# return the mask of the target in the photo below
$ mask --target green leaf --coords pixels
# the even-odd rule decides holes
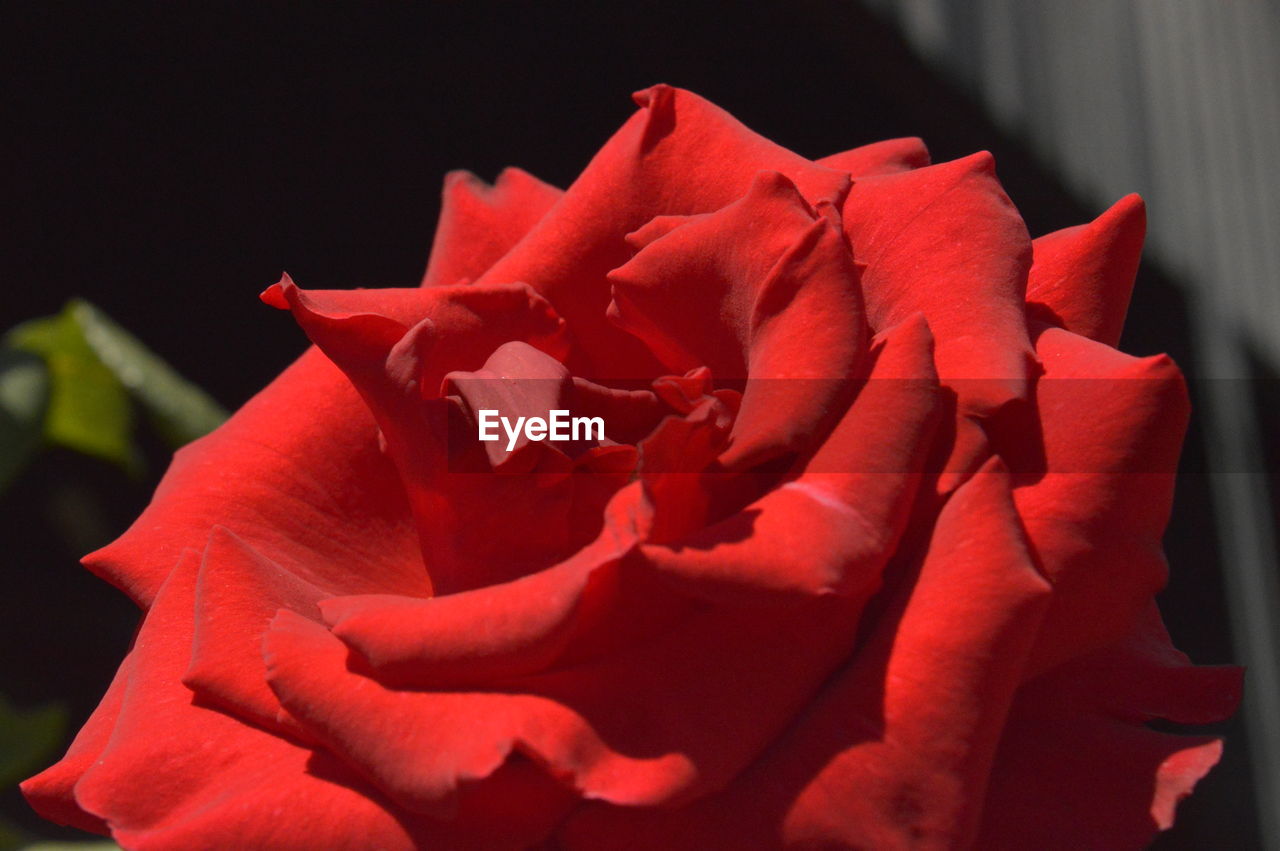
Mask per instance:
[[[108,840],[99,840],[83,842],[59,841],[38,841],[22,847],[22,851],[120,851],[120,846]]]
[[[51,385],[48,410],[44,422],[44,437],[48,442],[107,460],[135,473],[141,469],[141,459],[131,441],[133,422],[132,408],[123,384],[104,364],[86,342],[76,318],[69,308],[58,315],[26,322],[9,332],[8,341],[12,347],[41,356],[47,365]]]
[[[89,347],[148,412],[158,432],[173,447],[181,446],[215,429],[225,421],[228,414],[211,396],[184,378],[131,334],[91,304],[81,300],[73,300],[66,310],[77,322]]]
[[[14,349],[0,349],[0,491],[4,490],[40,445],[46,413],[49,405],[50,383],[48,370],[43,360],[32,353]]]
[[[131,395],[147,413],[160,436],[175,448],[208,433],[225,421],[227,414],[208,394],[184,378],[137,339],[94,306],[82,300],[72,300],[59,315],[29,321],[12,330],[6,339],[13,349],[42,357],[47,369],[47,408],[43,417],[43,435],[46,442],[102,458],[136,474],[142,470],[141,456],[133,441],[134,416]],[[11,438],[0,421],[0,488],[15,472],[32,445],[18,437]],[[33,394],[30,361],[25,361],[21,375],[15,374],[13,395],[20,401]],[[7,408],[7,395],[0,385],[0,417]]]
[[[24,711],[16,710],[5,697],[0,697],[0,789],[12,786],[42,766],[64,741],[67,724],[66,712],[61,706],[51,705]]]

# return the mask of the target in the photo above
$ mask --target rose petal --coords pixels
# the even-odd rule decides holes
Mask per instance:
[[[645,545],[641,551],[649,563],[687,592],[715,600],[775,600],[780,594],[867,593],[878,585],[881,569],[895,551],[919,485],[938,406],[936,377],[932,365],[932,339],[922,318],[918,316],[887,333],[872,350],[870,374],[847,412],[799,477],[766,494],[739,513],[667,545]]]
[[[677,515],[670,523],[684,522],[690,500],[682,487],[693,487],[704,478],[698,475],[655,473],[646,468],[661,465],[662,451],[678,451],[687,463],[689,447],[704,443],[703,462],[711,462],[728,425],[713,416],[718,400],[709,397],[686,418],[669,417],[645,444],[648,460],[642,467],[642,479],[617,493],[604,510],[604,527],[597,539],[563,564],[512,581],[430,599],[385,595],[339,597],[323,601],[319,606],[334,632],[359,653],[384,682],[434,687],[477,684],[495,677],[521,676],[547,668],[567,651],[597,653],[623,644],[618,635],[634,634],[657,625],[645,608],[663,609],[662,623],[685,611],[665,592],[655,599],[650,592],[662,586],[628,581],[618,575],[621,559],[654,530],[656,515]]]
[[[714,213],[688,217],[659,236],[649,227],[632,237],[640,250],[632,260],[609,274],[614,296],[608,313],[618,325],[643,340],[668,368],[680,372],[706,365],[718,380],[748,379],[732,443],[721,462],[729,469],[744,469],[782,454],[799,451],[824,433],[823,425],[845,387],[839,382],[851,374],[863,351],[865,335],[857,273],[838,229],[808,206],[794,184],[777,172],[760,172],[743,198]]]
[[[500,694],[482,696],[442,694],[390,690],[348,666],[346,645],[326,629],[284,609],[274,620],[265,644],[269,681],[284,705],[335,754],[353,766],[399,803],[415,811],[447,819],[458,817],[460,790],[476,800],[488,797],[487,781],[499,774],[510,759],[519,755],[515,738],[499,733],[523,702],[534,704],[537,700]],[[556,785],[549,775],[526,774],[526,788],[513,790],[500,783],[503,794],[547,796],[544,788]],[[328,699],[335,689],[344,696],[341,702]]]
[[[1205,724],[1220,721],[1232,714],[1241,697],[1243,669],[1233,665],[1197,666],[1173,646],[1154,601],[1149,601],[1119,641],[1089,655],[1078,658],[1028,683],[1020,692],[1017,703],[1020,712],[1040,718],[1072,717],[1087,713],[1097,713],[1139,724],[1158,718],[1182,724]]]
[[[483,684],[497,679],[531,674],[551,666],[571,645],[584,641],[587,632],[610,628],[609,617],[620,603],[617,572],[621,558],[634,546],[639,537],[633,515],[639,487],[633,486],[613,499],[606,513],[606,527],[597,540],[564,563],[514,581],[430,599],[377,595],[338,597],[323,601],[319,606],[332,631],[361,656],[383,681],[437,687]]]
[[[262,641],[272,616],[282,607],[319,620],[318,602],[329,594],[289,572],[256,551],[224,527],[214,527],[201,561],[194,600],[194,630],[190,661],[181,681],[202,701],[273,730],[305,739],[305,733],[284,713],[265,681],[265,668],[261,656]]]
[[[724,449],[733,425],[734,411],[721,397],[705,396],[686,416],[667,416],[650,435],[640,442],[637,475],[642,485],[648,512],[645,517],[644,538],[658,542],[669,542],[700,528],[714,517],[727,485],[741,491],[744,477],[726,475],[715,459]]]
[[[1170,735],[1131,726],[1113,720],[1089,718],[1048,728],[1043,723],[1024,723],[1015,713],[1010,720],[989,795],[992,821],[984,824],[977,843],[983,848],[1012,849],[1142,848],[1149,844],[1157,832],[1172,825],[1175,806],[1219,760],[1223,744],[1217,738]]]
[[[600,385],[580,377],[573,377],[574,403],[573,410],[584,416],[592,417],[599,416],[605,421],[608,438],[624,444],[636,444],[655,429],[662,418],[670,414],[672,409],[660,399],[654,391],[646,388],[613,388]]]
[[[865,178],[854,185],[843,205],[843,221],[856,261],[866,265],[861,277],[869,320],[874,331],[892,327],[918,311],[924,314],[936,339],[938,372],[944,384],[959,380],[960,413],[985,416],[1011,399],[1024,398],[1032,357],[1022,306],[1032,250],[1024,223],[996,180],[992,156],[983,152],[963,159],[896,174]]]
[[[756,175],[745,195],[714,213],[682,217],[664,216],[662,229],[644,228],[628,238],[640,251],[627,263],[609,273],[613,297],[608,313],[616,324],[644,340],[670,371],[683,372],[707,365],[717,379],[745,379],[762,355],[756,340],[772,321],[789,326],[792,331],[816,329],[821,338],[810,351],[800,353],[794,371],[826,377],[847,376],[858,337],[859,304],[855,269],[836,231],[806,203],[794,184],[778,172],[763,171]],[[825,326],[832,324],[812,315],[819,297],[839,321],[830,333]],[[835,329],[854,339],[854,347],[836,339]],[[826,352],[824,343],[836,344],[836,351]],[[798,306],[792,303],[797,296],[806,301]]]
[[[429,396],[436,396],[443,376],[453,370],[476,369],[502,343],[519,339],[554,353],[562,351],[563,324],[543,299],[521,284],[403,289],[303,291],[287,277],[261,294],[263,301],[275,307],[290,310],[304,331],[350,378],[371,406],[385,405],[383,397],[414,381]],[[423,344],[445,339],[447,343],[427,359],[405,339],[412,329]]]
[[[1120,642],[1048,673],[1024,687],[1015,700],[993,772],[987,816],[978,843],[981,848],[1022,848],[1143,847],[1174,821],[1175,806],[1220,758],[1221,741],[1208,737],[1171,735],[1145,728],[1143,722],[1157,717],[1194,725],[1220,720],[1234,712],[1241,694],[1241,670],[1230,666],[1196,667],[1171,646],[1153,602]]]
[[[712,212],[741,197],[762,168],[778,171],[794,182],[811,205],[836,205],[848,186],[848,175],[820,167],[752,132],[722,110],[691,93],[666,86],[656,86],[634,95],[641,108],[604,146],[556,206],[514,248],[481,277],[480,282],[525,281],[542,293],[568,322],[576,345],[569,364],[574,373],[588,378],[654,378],[662,370],[641,344],[610,324],[605,314],[611,296],[606,274],[626,262],[632,252],[623,237],[657,216]]]
[[[918,574],[899,576],[893,604],[883,615],[865,647],[837,674],[773,745],[723,792],[680,810],[640,810],[599,806],[584,808],[568,822],[562,836],[567,847],[670,848],[769,848],[787,845],[846,847],[963,846],[972,835],[982,807],[988,769],[1024,661],[1049,594],[1048,585],[1031,566],[1012,505],[1007,475],[996,461],[959,488],[944,508]]]
[[[1015,499],[1034,557],[1056,590],[1031,665],[1039,671],[1117,640],[1165,582],[1167,571],[1161,541],[1171,508],[1177,461],[1189,412],[1186,389],[1176,366],[1166,356],[1138,359],[1058,328],[1038,326],[1035,344],[1046,373],[1036,382],[1034,407],[1010,411],[987,425],[994,446],[1016,472]]]
[[[448,813],[462,791],[483,797],[486,780],[517,754],[526,755],[587,797],[629,804],[671,804],[724,785],[780,731],[850,650],[867,593],[766,609],[691,606],[636,561],[615,561],[650,523],[637,513],[642,489],[634,486],[619,494],[610,509],[617,520],[599,539],[604,559],[570,564],[501,586],[419,602],[374,598],[329,601],[321,605],[342,642],[285,611],[267,638],[269,679],[281,702],[310,732],[404,806],[423,812]],[[480,692],[459,691],[478,671],[491,675]],[[371,658],[350,657],[345,647],[369,651]]]
[[[941,445],[945,452],[933,464],[941,473],[936,489],[945,494],[974,472],[989,452],[980,422],[1012,401],[1026,399],[1033,359],[1026,328],[1023,301],[1032,248],[1024,223],[996,179],[991,154],[981,153],[955,161],[857,181],[843,205],[843,223],[857,262],[865,265],[861,277],[868,318],[874,331],[894,326],[913,313],[923,313],[935,337],[937,370],[943,384],[955,392],[954,433]]]
[[[437,224],[423,286],[451,285],[478,278],[526,234],[558,200],[564,192],[517,168],[506,168],[491,187],[466,170],[450,172],[445,179],[440,217]]]
[[[1026,298],[1030,314],[1041,320],[1111,346],[1118,344],[1139,264],[1146,227],[1145,205],[1139,195],[1131,194],[1120,200],[1092,223],[1068,228],[1040,237],[1033,242],[1034,259],[1029,275]]]
[[[318,349],[307,352],[217,430],[177,451],[149,506],[121,538],[84,559],[85,566],[127,592],[139,604],[147,607],[184,548],[202,550],[210,528],[220,523],[291,571],[323,587],[376,592],[394,589],[409,592],[426,587],[412,520],[394,467],[379,450],[375,422],[345,376]]]
[[[349,375],[382,428],[388,453],[395,462],[416,520],[434,594],[504,581],[551,564],[595,536],[595,528],[571,528],[575,496],[590,496],[602,506],[610,491],[568,474],[573,463],[541,456],[548,462],[523,478],[469,472],[449,466],[459,446],[463,452],[481,445],[469,435],[450,441],[447,402],[434,399],[447,373],[479,368],[499,345],[516,338],[555,352],[560,348],[563,324],[542,298],[523,285],[439,287],[407,291],[414,300],[417,322],[412,328],[384,314],[362,312],[340,292],[306,293],[287,280],[263,295],[271,303],[290,307],[309,336]],[[508,510],[541,520],[518,526],[490,508],[506,502]],[[622,478],[609,473],[608,480],[620,486]]]
[[[923,140],[915,137],[908,137],[878,141],[815,160],[818,165],[850,173],[854,179],[902,172],[930,165],[930,156]]]
[[[270,681],[283,703],[309,730],[401,804],[421,812],[447,813],[461,788],[481,796],[483,782],[515,753],[525,754],[586,797],[633,805],[670,804],[720,787],[742,769],[789,721],[852,645],[859,605],[842,598],[825,598],[763,615],[755,608],[696,612],[681,623],[600,659],[516,679],[501,680],[478,692],[408,691],[389,689],[370,677],[367,669],[350,670],[346,644],[288,611],[279,615],[267,640]],[[334,692],[344,694],[341,703],[328,698]]]
[[[549,422],[552,409],[569,410],[573,384],[568,370],[558,361],[523,342],[514,341],[498,347],[480,370],[452,372],[446,375],[440,392],[444,395],[456,396],[472,422],[478,422],[480,410],[489,409],[514,422],[521,418],[539,417]],[[502,472],[530,472],[544,453],[557,445],[549,440],[532,442],[523,430],[518,433],[511,450],[506,447],[511,442],[502,428],[496,427],[497,440],[482,443],[491,470]]]
[[[117,720],[108,744],[75,785],[74,794],[81,807],[105,819],[117,840],[129,848],[216,847],[345,848],[367,847],[412,848],[425,831],[382,802],[355,791],[352,776],[329,759],[217,712],[192,705],[190,692],[178,682],[188,658],[199,556],[189,550],[161,587],[137,637]],[[308,807],[296,807],[298,800],[308,801]]]

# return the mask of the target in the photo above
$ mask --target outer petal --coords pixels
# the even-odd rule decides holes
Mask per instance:
[[[1156,717],[1196,725],[1229,717],[1241,697],[1241,670],[1233,667],[1197,667],[1172,648],[1152,602],[1127,635],[1115,644],[1054,671],[1026,685],[1015,700],[993,772],[990,801],[978,845],[985,848],[1137,848],[1147,846],[1157,831],[1172,827],[1176,805],[1219,759],[1222,742],[1208,737],[1171,735],[1146,728],[1142,723]]]
[[[880,141],[861,146],[816,160],[818,165],[850,173],[854,179],[897,173],[930,166],[930,155],[923,141],[915,136]]]
[[[323,354],[310,351],[213,434],[180,449],[147,510],[119,540],[86,558],[84,564],[146,606],[184,548],[202,549],[210,527],[222,524],[293,572],[323,587],[349,591],[350,577],[357,577],[368,592],[427,588],[416,554],[417,541],[395,470],[379,450],[375,422],[347,380]],[[349,290],[335,297],[337,313],[379,315],[394,323],[413,324],[452,294],[448,289]],[[462,333],[483,323],[466,305],[486,298],[479,292],[449,312],[447,326]]]
[[[386,688],[362,670],[349,671],[347,647],[338,639],[293,614],[277,618],[267,641],[271,684],[288,710],[323,742],[404,805],[423,812],[447,812],[460,788],[484,783],[515,753],[525,754],[588,797],[631,805],[673,805],[726,784],[784,728],[851,648],[861,601],[828,597],[803,606],[765,612],[752,608],[693,612],[681,622],[604,657],[522,678],[490,682],[483,691],[412,691]],[[345,696],[341,703],[329,699],[336,689]]]
[[[1167,357],[1134,358],[1060,329],[1039,326],[1035,346],[1046,373],[1035,384],[1035,407],[1009,411],[987,427],[994,447],[1016,472],[1015,500],[1037,562],[1054,585],[1054,598],[1033,658],[1037,671],[1118,640],[1165,582],[1166,569],[1161,540],[1170,513],[1177,461],[1189,411],[1186,390],[1178,370]]]
[[[450,285],[478,278],[528,232],[558,200],[564,192],[517,168],[506,168],[491,187],[469,172],[456,170],[446,176],[442,198],[442,205],[423,286]]]
[[[1023,301],[1032,248],[1024,223],[996,180],[991,154],[981,153],[963,159],[906,172],[862,179],[855,184],[843,206],[843,223],[857,262],[866,265],[861,277],[868,318],[874,332],[893,326],[914,313],[923,313],[935,338],[937,371],[943,383],[955,393],[955,430],[933,462],[943,474],[936,486],[944,494],[977,469],[989,451],[980,423],[1011,401],[1026,399],[1033,358],[1026,330]]]
[[[349,669],[347,646],[323,628],[285,609],[274,619],[265,645],[270,684],[288,710],[330,750],[391,796],[399,805],[448,820],[459,817],[461,794],[484,800],[485,808],[507,808],[524,797],[559,804],[544,816],[539,831],[546,832],[572,803],[550,775],[540,772],[521,772],[520,782],[511,786],[508,767],[518,752],[516,737],[504,734],[510,718],[524,708],[532,716],[541,705],[538,701],[499,694],[474,699],[470,696],[386,689],[374,680]],[[335,688],[344,696],[340,702],[330,699]],[[553,731],[554,718],[540,719]]]
[[[174,569],[162,587],[138,634],[114,731],[102,752],[76,783],[73,792],[80,807],[105,819],[116,839],[129,848],[205,848],[250,847],[311,848],[414,847],[415,838],[426,836],[423,825],[401,820],[389,805],[355,791],[352,777],[322,755],[294,745],[220,713],[192,705],[190,692],[178,683],[186,664],[192,631],[192,605],[200,558],[191,552]]]
[[[810,205],[837,204],[848,186],[848,175],[821,167],[751,132],[722,110],[691,93],[666,86],[656,86],[634,95],[642,109],[611,138],[555,207],[528,235],[481,278],[481,282],[525,281],[542,293],[568,322],[576,343],[570,365],[575,373],[588,378],[653,378],[663,371],[641,345],[610,324],[604,315],[611,296],[605,274],[626,262],[632,252],[623,237],[660,215],[689,215],[714,211],[741,197],[761,169],[777,170],[794,182]]]
[[[148,508],[120,539],[84,559],[85,566],[124,590],[141,605],[147,606],[185,547],[201,551],[212,526],[222,524],[290,570],[324,587],[349,588],[356,582],[367,591],[425,588],[412,520],[393,466],[379,451],[375,422],[347,379],[321,352],[312,349],[213,433],[177,451]]]
[[[921,568],[900,577],[892,605],[881,617],[865,648],[832,680],[775,744],[722,793],[677,811],[637,810],[599,806],[584,809],[568,823],[562,835],[570,848],[592,848],[604,843],[621,848],[774,848],[784,844],[819,847],[962,847],[973,834],[983,801],[987,774],[1004,719],[1048,594],[1048,586],[1030,565],[1009,496],[1007,475],[996,464],[961,486],[943,510]]]
[[[890,327],[919,311],[924,314],[936,339],[938,372],[944,384],[960,379],[961,413],[985,416],[1010,399],[1023,398],[1032,357],[1022,306],[1032,251],[1024,223],[996,180],[992,156],[984,153],[947,163],[857,181],[844,203],[843,222],[857,261],[866,265],[861,277],[868,316],[874,331]]]
[[[1139,195],[1131,194],[1120,200],[1094,222],[1061,230],[1038,238],[1033,243],[1034,260],[1030,271],[1026,297],[1029,313],[1039,319],[1111,346],[1118,344],[1139,264],[1146,225],[1145,206]]]

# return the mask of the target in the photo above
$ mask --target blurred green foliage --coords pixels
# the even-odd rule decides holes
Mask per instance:
[[[48,443],[88,454],[116,464],[132,473],[140,471],[141,460],[132,443],[133,410],[123,385],[88,344],[74,315],[67,309],[58,315],[26,322],[9,332],[5,341],[14,349],[41,356],[47,368],[50,398],[44,422],[43,435]]]
[[[0,491],[6,486],[24,466],[26,461],[40,446],[49,402],[50,384],[48,370],[43,360],[35,354],[15,349],[0,349]]]
[[[111,462],[134,476],[142,470],[142,456],[135,441],[134,430],[139,409],[166,443],[175,448],[208,433],[226,420],[227,412],[205,392],[178,374],[174,369],[96,307],[82,300],[71,300],[59,314],[27,321],[7,332],[0,350],[0,490],[11,481],[24,464],[43,445],[59,446]]]
[[[65,310],[75,321],[89,347],[146,412],[154,428],[169,445],[176,448],[198,438],[218,427],[228,416],[227,412],[204,391],[178,374],[174,369],[101,311],[85,301],[75,299]]]

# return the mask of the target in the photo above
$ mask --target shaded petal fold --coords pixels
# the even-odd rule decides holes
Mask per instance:
[[[643,545],[642,555],[661,573],[690,593],[716,600],[776,600],[779,594],[863,594],[878,586],[881,569],[894,552],[904,529],[922,476],[937,407],[937,381],[932,368],[932,339],[919,315],[887,333],[872,349],[870,373],[830,436],[797,477],[772,490],[740,512],[667,545]]]
[[[298,577],[256,551],[224,527],[215,527],[202,557],[194,598],[194,629],[190,661],[181,681],[202,701],[273,730],[296,736],[306,735],[285,715],[266,683],[261,647],[269,622],[279,609],[286,608],[316,620],[320,619],[316,603],[329,595],[325,591]]]

